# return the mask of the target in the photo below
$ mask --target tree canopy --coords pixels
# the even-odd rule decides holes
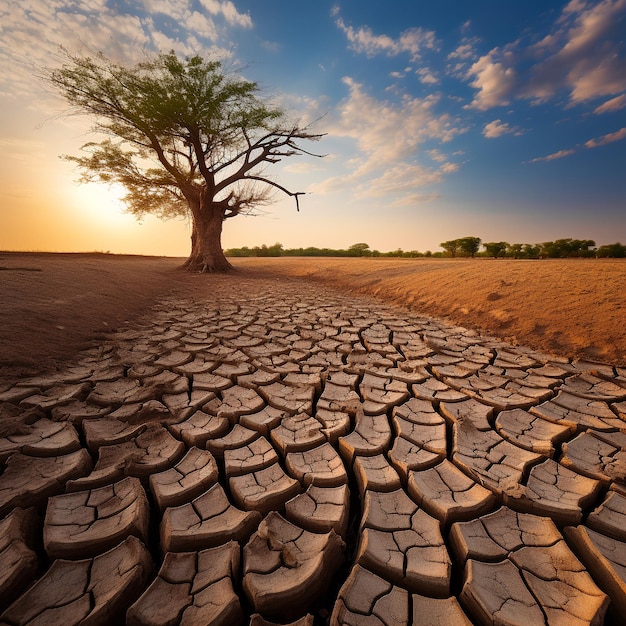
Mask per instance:
[[[455,258],[459,252],[464,256],[469,256],[473,257],[480,249],[481,239],[477,237],[468,236],[461,238],[447,241],[440,244],[440,246],[451,256]]]
[[[496,258],[499,256],[504,256],[506,250],[511,246],[506,242],[487,242],[483,244],[483,246],[487,254]],[[521,244],[517,244],[520,246],[521,250]]]
[[[289,121],[284,111],[260,98],[258,84],[224,71],[220,61],[194,56],[181,60],[172,52],[159,54],[131,67],[114,63],[103,55],[81,56],[64,52],[64,66],[45,71],[44,77],[70,104],[69,113],[86,114],[94,118],[92,131],[104,137],[101,141],[83,145],[84,155],[64,157],[80,166],[83,180],[122,184],[127,192],[123,199],[131,212],[139,217],[149,212],[163,218],[186,214],[192,219],[192,249],[186,267],[203,271],[219,271],[231,268],[221,249],[222,222],[226,219],[250,212],[270,199],[272,188],[293,197],[298,209],[300,192],[291,191],[268,176],[264,169],[286,157],[309,153],[300,146],[301,140],[318,140],[323,136]]]

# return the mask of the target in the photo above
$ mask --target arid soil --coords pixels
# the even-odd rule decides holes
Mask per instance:
[[[254,260],[238,262],[238,273],[214,276],[177,272],[181,260],[71,255],[4,255],[1,339],[6,366],[0,384],[0,624],[189,624],[340,626],[348,624],[490,624],[506,626],[549,623],[612,626],[626,622],[626,368],[545,354],[495,339],[417,310],[455,304],[501,322],[521,319],[524,306],[533,328],[543,323],[535,312],[555,314],[547,328],[571,331],[572,299],[594,320],[611,293],[596,289],[565,299],[579,282],[598,286],[601,273],[626,268],[626,264],[506,264],[484,261]],[[55,370],[32,376],[25,372],[54,366]],[[409,303],[413,310],[391,304],[382,298]],[[613,278],[617,297],[624,290]]]
[[[170,259],[99,254],[66,254],[10,253],[0,253],[0,378],[20,376],[51,369],[102,337],[104,333],[119,327],[136,317],[159,295],[176,285],[179,275],[175,270],[181,263],[181,259]]]
[[[440,259],[409,259],[243,258],[232,262],[245,275],[269,277],[298,277],[320,281],[349,291],[373,295],[406,307],[415,312],[443,318],[484,333],[561,356],[591,359],[618,365],[626,365],[626,303],[626,260],[543,260],[539,261]],[[163,295],[175,290],[210,291],[221,281],[237,278],[189,275],[177,271],[183,259],[85,254],[0,253],[0,378],[32,374],[53,368],[102,337],[105,332],[125,326]]]
[[[471,259],[406,259],[247,258],[236,260],[237,266],[251,272],[304,277],[332,284],[342,289],[373,295],[420,313],[447,319],[461,325],[514,343],[561,356],[600,361],[622,366],[626,364],[626,261],[605,259],[535,260]]]

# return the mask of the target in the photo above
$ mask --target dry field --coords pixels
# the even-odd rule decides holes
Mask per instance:
[[[324,258],[270,259],[236,259],[237,266],[251,272],[304,277],[329,283],[340,288],[373,295],[422,313],[450,320],[457,324],[521,345],[566,357],[575,357],[625,366],[626,360],[626,260],[596,259],[545,260],[441,259],[329,259]]]
[[[238,270],[250,276],[303,278],[331,284],[342,291],[369,294],[429,315],[449,319],[460,325],[519,344],[563,356],[591,359],[626,366],[626,260],[548,260],[540,261],[437,259],[244,258],[232,260]],[[236,275],[228,277],[188,275],[177,271],[182,259],[86,254],[1,253],[0,266],[0,377],[13,377],[50,369],[100,338],[104,333],[134,320],[162,295],[172,291],[184,294],[214,291],[223,280],[236,280]]]
[[[623,566],[626,549],[626,368],[557,359],[487,338],[424,313],[447,317],[551,351],[624,363],[623,294],[626,263],[352,259],[246,259],[229,275],[188,274],[176,269],[182,260],[98,255],[0,254],[0,517],[0,533],[9,547],[0,553],[0,623],[92,624],[203,623],[246,624],[289,623],[329,625],[372,623],[388,612],[394,624],[436,623],[613,625],[626,623]],[[31,378],[27,374],[55,367],[58,371]]]
[[[180,259],[170,259],[92,254],[0,253],[0,378],[27,375],[53,368],[103,336],[107,332],[135,318],[161,294],[176,285],[178,276],[174,269],[180,265]]]

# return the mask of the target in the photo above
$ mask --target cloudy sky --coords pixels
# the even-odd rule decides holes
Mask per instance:
[[[358,0],[302,2],[275,0],[3,0],[0,13],[0,249],[71,251],[91,250],[184,256],[189,250],[189,225],[185,220],[163,223],[148,217],[140,223],[122,212],[120,189],[76,184],[77,172],[59,154],[77,154],[81,145],[90,140],[88,119],[63,116],[64,103],[37,80],[37,68],[56,65],[60,44],[72,51],[99,50],[117,61],[132,63],[157,50],[220,56],[229,67],[237,67],[304,123],[320,118],[313,129],[326,137],[311,148],[327,155],[324,159],[297,157],[274,168],[276,179],[294,191],[306,191],[297,214],[292,200],[281,196],[258,217],[239,217],[225,223],[224,247],[281,243],[286,247],[314,245],[340,248],[363,241],[380,250],[438,250],[440,241],[470,235],[487,240],[534,243],[564,237],[594,239],[599,244],[626,240],[626,0],[586,0],[526,2],[436,0]]]

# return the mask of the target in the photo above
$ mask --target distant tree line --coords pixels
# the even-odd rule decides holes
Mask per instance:
[[[482,244],[484,250],[480,256],[497,258],[502,257],[518,259],[529,258],[533,259],[554,258],[626,258],[626,246],[619,243],[604,245],[597,247],[595,241],[565,238],[536,244],[523,244],[519,243],[511,244],[507,242],[487,242]]]
[[[619,243],[597,246],[593,240],[581,240],[569,238],[534,244],[523,243],[493,242],[482,243],[481,238],[469,236],[440,243],[443,252],[404,251],[400,249],[388,252],[373,251],[367,243],[356,243],[345,249],[336,249],[311,247],[286,249],[280,242],[270,246],[264,245],[251,247],[232,248],[224,251],[227,257],[285,257],[294,256],[317,257],[393,257],[397,258],[442,257],[480,257],[526,259],[565,258],[626,258],[626,246]]]
[[[367,243],[360,243],[354,244],[347,249],[338,249],[311,247],[285,249],[280,242],[270,246],[265,245],[252,247],[233,248],[225,250],[225,255],[229,257],[283,257],[294,256],[317,257],[395,257],[412,258],[430,256],[443,256],[442,253],[432,253],[428,251],[424,253],[417,251],[404,251],[400,249],[389,252],[381,252],[377,250],[371,250]]]

